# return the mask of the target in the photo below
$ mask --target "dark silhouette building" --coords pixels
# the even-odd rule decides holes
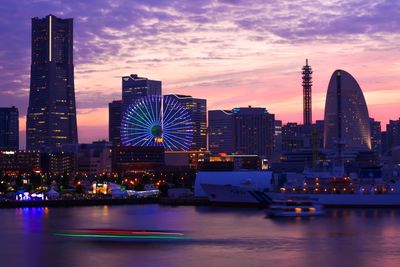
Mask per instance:
[[[27,149],[34,150],[58,150],[63,144],[70,143],[78,143],[76,113],[74,86],[73,43],[73,19],[61,19],[49,14],[47,17],[41,19],[36,17],[32,19],[32,45],[31,68],[30,96],[27,117],[26,138],[27,136]]]
[[[302,75],[303,97],[303,124],[306,125],[311,125],[312,123],[312,70],[311,66],[308,65],[308,59],[306,59],[306,64],[302,69]]]
[[[109,104],[109,141],[114,145],[120,145],[121,138],[120,135],[121,124],[122,114],[122,100],[117,100],[110,103]]]
[[[0,108],[0,150],[19,150],[19,117],[18,108],[14,107],[4,107]]]
[[[191,118],[191,122],[189,123],[193,130],[193,137],[192,144],[190,150],[207,150],[207,103],[206,99],[194,98],[192,96],[184,95],[166,95],[163,97],[173,97],[188,111]]]
[[[367,106],[361,88],[357,82],[348,72],[341,70],[335,70],[331,77],[328,88],[325,107],[324,124],[324,148],[333,150],[338,149],[339,155],[342,149],[348,151],[362,151],[371,149],[371,142],[369,118]]]
[[[376,121],[372,118],[370,118],[369,121],[370,121],[371,141],[371,149],[377,153],[380,154],[382,153],[382,138],[381,123],[380,121]]]
[[[386,150],[387,152],[393,149],[393,147],[398,146],[400,145],[400,118],[397,120],[390,120],[386,127]]]

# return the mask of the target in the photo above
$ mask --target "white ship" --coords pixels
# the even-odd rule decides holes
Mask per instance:
[[[272,190],[273,184],[271,183],[272,179],[272,173],[267,171],[229,171],[225,172],[217,171],[209,171],[205,172],[199,172],[196,177],[195,188],[195,197],[207,197],[211,202],[224,203],[258,204],[258,201],[249,193],[255,190],[258,191]]]

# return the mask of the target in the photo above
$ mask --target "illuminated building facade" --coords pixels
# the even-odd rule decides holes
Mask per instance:
[[[203,151],[207,149],[207,103],[206,99],[193,98],[192,96],[184,95],[167,95],[164,97],[171,97],[175,99],[179,103],[188,111],[191,118],[191,121],[187,124],[192,127],[193,133],[193,137],[191,146],[189,150],[197,150],[197,151],[201,150]]]
[[[19,150],[19,117],[18,108],[14,107],[4,107],[0,108],[0,150]]]
[[[29,105],[27,115],[27,129],[26,133],[27,141],[27,149],[34,150],[58,150],[63,144],[70,143],[77,143],[78,139],[77,132],[76,112],[74,86],[73,43],[73,19],[61,19],[49,14],[47,17],[41,19],[36,17],[32,19],[32,44],[31,67],[31,77]]]
[[[335,70],[331,77],[328,88],[325,107],[324,124],[324,148],[330,150],[338,149],[338,153],[340,154],[341,149],[349,151],[362,151],[371,149],[371,137],[368,110],[361,88],[357,82],[348,72],[341,70]]]

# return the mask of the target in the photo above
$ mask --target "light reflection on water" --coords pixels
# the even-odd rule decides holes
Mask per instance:
[[[166,207],[155,205],[143,205],[139,206],[108,206],[65,208],[35,208],[7,209],[0,210],[0,219],[2,223],[0,245],[1,266],[133,266],[135,262],[142,266],[166,265],[171,266],[349,266],[396,266],[400,261],[400,253],[398,247],[400,243],[400,211],[396,209],[328,209],[325,216],[312,218],[292,218],[270,219],[265,217],[265,213],[262,209],[209,207]],[[87,229],[90,228],[142,229],[182,231],[193,239],[182,242],[109,242],[69,238],[54,236],[56,232],[67,229]]]

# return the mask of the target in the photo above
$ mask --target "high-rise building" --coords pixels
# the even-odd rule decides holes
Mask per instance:
[[[389,124],[386,125],[386,138],[387,146],[386,150],[389,151],[394,147],[400,145],[400,118],[397,120],[391,120],[390,119]]]
[[[247,155],[256,155],[265,158],[271,158],[274,148],[274,135],[275,129],[274,120],[275,116],[267,111],[265,108],[254,108],[250,106],[245,108],[235,108],[231,111],[220,111],[222,110],[209,111],[209,148],[213,155],[220,153]]]
[[[285,152],[295,152],[303,148],[303,142],[302,127],[303,126],[296,123],[290,122],[288,122],[288,123],[282,126],[282,151]]]
[[[238,154],[257,155],[266,158],[271,158],[274,148],[273,138],[274,132],[274,114],[270,114],[265,108],[254,108],[250,106],[246,108],[233,108],[235,129],[235,146]]]
[[[19,117],[18,108],[14,107],[1,107],[0,110],[0,150],[19,150]]]
[[[362,151],[371,149],[371,142],[369,118],[367,106],[361,88],[357,82],[348,72],[341,70],[335,70],[331,77],[328,88],[325,107],[324,124],[324,149],[337,149],[339,155],[342,149],[349,151]]]
[[[192,144],[190,150],[207,150],[207,104],[206,99],[194,98],[192,96],[184,95],[166,95],[163,97],[173,97],[188,111],[191,118],[190,126],[192,126],[193,132],[193,137]]]
[[[153,95],[162,95],[162,85],[161,81],[149,80],[148,78],[140,77],[136,74],[131,74],[130,76],[126,76],[122,77],[122,112],[124,113],[128,106],[134,103],[136,100],[146,96]]]
[[[70,143],[78,143],[76,113],[74,86],[73,43],[73,19],[61,19],[49,14],[47,17],[41,19],[36,17],[32,19],[32,40],[31,73],[30,94],[28,111],[27,116],[27,128],[26,132],[27,142],[27,148],[32,150],[55,150],[60,148],[63,144]]]
[[[122,100],[117,100],[110,103],[109,104],[109,141],[114,145],[120,145],[120,133],[122,114]]]
[[[370,118],[369,121],[370,121],[371,141],[371,149],[379,154],[382,152],[382,138],[381,123],[380,121],[376,121],[372,118]]]
[[[306,59],[306,64],[302,69],[302,75],[303,97],[303,124],[306,125],[311,125],[312,123],[312,70],[311,66],[308,65],[308,59]]]
[[[235,142],[234,127],[234,123],[233,114],[231,110],[209,110],[208,113],[208,125],[209,123],[208,132],[208,148],[214,156],[221,153],[231,154],[235,152]]]

